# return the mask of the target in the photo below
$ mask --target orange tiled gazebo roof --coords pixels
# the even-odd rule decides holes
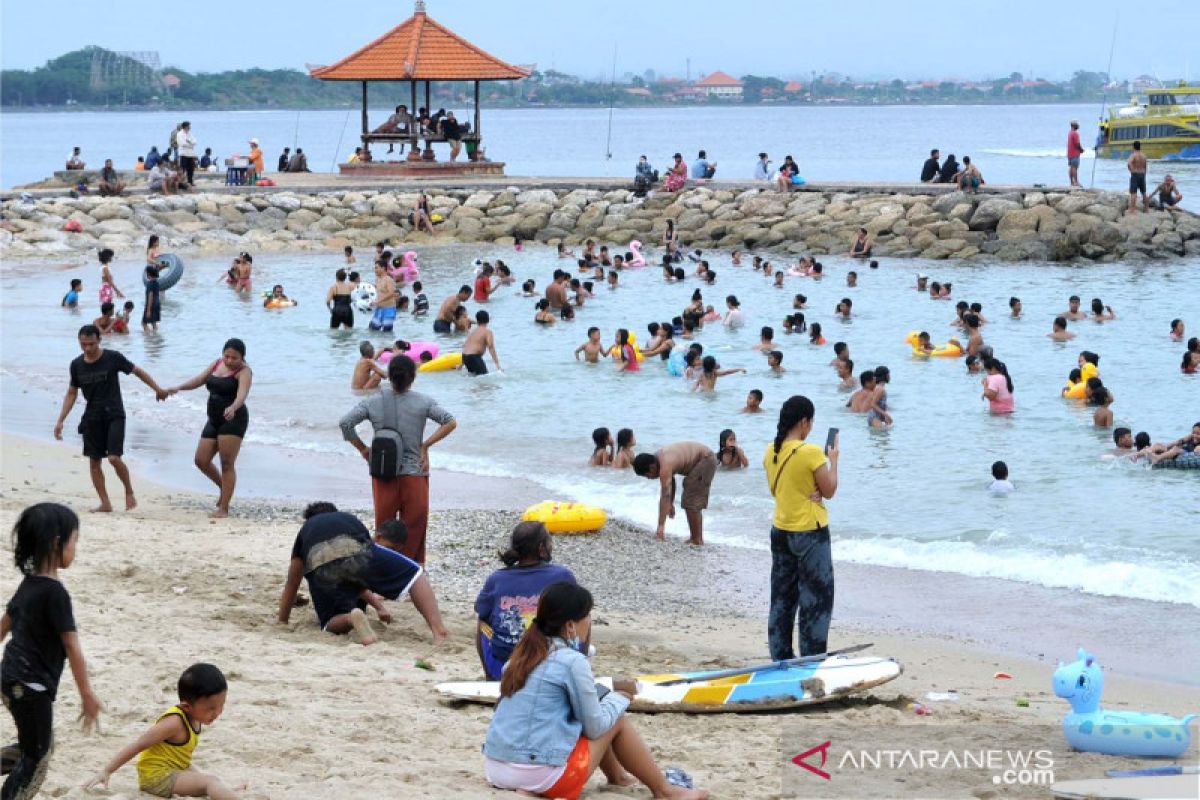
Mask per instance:
[[[530,71],[500,60],[467,41],[426,15],[423,2],[417,2],[415,14],[395,28],[352,54],[332,65],[315,68],[309,74],[322,80],[367,81],[448,81],[507,80],[526,78]]]

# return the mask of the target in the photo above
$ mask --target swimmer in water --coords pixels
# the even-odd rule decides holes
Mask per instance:
[[[814,345],[822,345],[826,344],[826,339],[822,336],[822,332],[820,323],[813,322],[809,327],[810,343]]]
[[[1079,320],[1086,319],[1087,313],[1080,309],[1080,299],[1076,294],[1069,297],[1068,309],[1059,315],[1069,320]]]
[[[833,344],[835,356],[828,365],[836,367],[841,363],[849,359],[850,357],[848,345],[844,342],[840,341]]]
[[[572,251],[568,250],[564,243],[559,243],[557,246],[557,258],[576,258],[575,254]]]
[[[979,317],[973,313],[968,313],[963,316],[964,323],[969,334],[966,350],[967,354],[972,355],[979,355],[981,350],[984,346],[984,341],[980,331],[980,327],[981,323]]]
[[[1015,297],[1010,297],[1009,304],[1010,310],[1010,316],[1014,319],[1020,318],[1022,314],[1022,304],[1020,299],[1014,296]]]
[[[489,326],[490,316],[487,311],[482,309],[475,312],[474,329],[470,331],[462,346],[462,365],[468,374],[475,376],[484,375],[488,373],[483,357],[485,352],[490,356],[497,371],[504,372],[496,351],[494,335]],[[461,308],[463,315],[467,314],[465,307]]]
[[[387,378],[387,373],[375,360],[375,347],[370,341],[362,341],[359,346],[360,358],[356,364],[352,375],[351,390],[371,390],[377,388],[383,379]]]
[[[344,248],[344,257],[345,261],[344,263],[348,265],[357,263],[357,261],[353,251],[353,247],[347,244]]]
[[[1185,334],[1185,324],[1182,320],[1177,318],[1171,321],[1170,335],[1171,341],[1183,341]]]
[[[546,325],[553,325],[558,319],[550,309],[550,304],[547,299],[543,298],[538,301],[536,307],[536,311],[534,319],[535,323]]]
[[[631,468],[636,455],[634,449],[636,442],[632,429],[624,428],[618,431],[616,441],[616,449],[612,463],[613,467],[619,469]]]
[[[114,314],[115,307],[112,302],[106,302],[101,305],[101,315],[94,319],[93,323],[99,330],[102,335],[106,335],[111,332],[116,321]]]
[[[931,353],[935,349],[930,340],[930,334],[925,331],[921,331],[918,335],[918,349],[926,353]],[[978,357],[973,355],[969,357],[977,358]]]
[[[608,271],[607,280],[608,289],[613,290],[619,288],[619,273],[615,268]]]
[[[614,346],[612,350],[612,359],[618,364],[621,371],[640,371],[640,366],[636,356],[636,352],[629,340],[631,335],[627,329],[619,328],[616,333]]]
[[[70,289],[64,296],[61,302],[62,307],[74,309],[78,307],[80,293],[82,290],[82,279],[72,279],[70,282]]]
[[[781,269],[774,274],[774,282],[773,286],[780,289],[784,288],[784,284],[785,274]]]
[[[615,445],[609,429],[605,427],[600,427],[593,430],[592,435],[594,446],[593,452],[589,460],[589,466],[598,467],[608,467],[613,465]]]
[[[528,279],[522,285],[522,296],[527,297],[533,297],[537,296],[536,283],[533,279]]]
[[[466,306],[460,305],[455,312],[454,323],[454,330],[459,333],[469,331],[475,323],[470,317],[469,313]]]
[[[717,457],[721,466],[727,469],[742,469],[749,466],[749,461],[743,450],[738,444],[736,434],[732,429],[723,429],[719,435],[719,445],[717,453]]]
[[[122,312],[115,317],[112,330],[114,333],[125,334],[129,332],[129,322],[136,304],[127,300],[124,304]]]
[[[1098,298],[1093,298],[1091,302],[1092,314],[1092,320],[1098,323],[1106,321],[1116,320],[1116,316],[1111,307],[1106,305]]]
[[[734,266],[742,266],[741,254],[741,250],[736,249],[731,252],[731,264]]]
[[[861,373],[859,379],[861,388],[853,393],[846,403],[846,407],[855,413],[868,413],[874,405],[874,398],[876,386],[876,378],[874,370],[866,370]]]
[[[285,295],[283,285],[276,284],[273,288],[270,295],[264,298],[263,306],[267,307],[274,303],[288,303],[292,305],[298,305],[298,301],[292,300]]]
[[[973,375],[982,373],[982,361],[976,356],[969,356],[966,357],[965,362],[967,373]]]
[[[723,325],[730,328],[734,328],[741,327],[744,323],[744,314],[741,309],[739,301],[735,295],[729,295],[726,299],[727,311],[723,320]]]
[[[837,361],[836,366],[837,374],[840,380],[838,386],[838,391],[850,390],[855,387],[854,364],[851,359]]]
[[[887,393],[886,388],[890,380],[890,372],[887,367],[880,366],[875,369],[875,389],[871,407],[868,411],[868,424],[874,428],[881,428],[891,426],[894,421],[888,412]]]
[[[745,367],[733,367],[729,369],[723,369],[716,361],[716,356],[706,355],[701,363],[702,367],[701,372],[696,379],[696,385],[691,390],[695,392],[716,392],[716,379],[740,372],[745,372]]]
[[[778,350],[771,350],[767,355],[767,362],[770,372],[774,374],[782,374],[786,372],[786,368],[782,367],[783,353]]]
[[[600,358],[607,355],[607,350],[601,345],[601,330],[597,327],[593,326],[588,328],[588,340],[575,349],[574,356],[576,361],[580,361],[580,354],[582,353],[587,363],[598,363]]]
[[[918,273],[916,277],[916,284],[915,286],[916,290],[923,293],[927,291],[928,276],[924,274]]]
[[[774,334],[774,329],[770,326],[763,326],[760,332],[760,341],[753,349],[763,353],[769,353],[775,349],[775,344],[773,340]]]
[[[1114,416],[1110,407],[1114,400],[1112,393],[1103,384],[1100,378],[1094,377],[1088,380],[1086,390],[1087,404],[1096,407],[1093,416],[1093,423],[1095,427],[1109,427],[1113,424]]]
[[[1067,330],[1067,319],[1063,316],[1059,316],[1054,319],[1052,332],[1046,335],[1054,341],[1068,341],[1075,338],[1075,334]]]
[[[763,392],[758,389],[751,389],[748,393],[744,406],[739,413],[764,413],[761,407],[764,397]]]
[[[936,281],[929,284],[929,298],[936,300],[940,298],[941,285]]]
[[[844,320],[849,320],[852,316],[852,300],[848,298],[843,298],[837,305],[834,313]]]
[[[847,287],[852,288],[857,287],[857,279],[858,277],[856,271],[851,271],[847,273],[846,283]]]
[[[807,298],[804,294],[795,294],[793,300],[793,310],[802,310],[806,308]]]

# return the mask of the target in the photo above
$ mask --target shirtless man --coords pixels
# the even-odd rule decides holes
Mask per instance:
[[[547,287],[545,291],[545,297],[549,303],[551,310],[559,310],[564,306],[568,304],[567,289],[568,273],[561,270],[556,270],[554,274],[554,279]]]
[[[588,340],[575,349],[574,354],[575,358],[578,362],[581,353],[583,353],[585,361],[589,363],[598,363],[600,357],[608,354],[608,350],[601,345],[601,332],[599,328],[593,326],[588,329]]]
[[[1069,305],[1068,310],[1061,312],[1061,316],[1069,320],[1081,320],[1087,318],[1087,312],[1080,310],[1080,298],[1076,294],[1069,297]]]
[[[385,265],[378,262],[375,267],[376,285],[376,291],[375,312],[368,326],[371,330],[384,331],[392,331],[397,313],[397,301],[398,293],[393,279],[388,275]]]
[[[377,388],[383,379],[387,378],[387,372],[379,366],[375,360],[375,350],[373,344],[368,341],[364,341],[359,345],[360,358],[356,364],[352,375],[351,386],[352,390],[371,390]]]
[[[453,329],[459,307],[471,297],[472,291],[470,286],[462,285],[456,294],[452,295],[444,300],[438,312],[433,325],[434,333],[450,334]]]
[[[875,403],[876,378],[873,370],[865,370],[860,375],[860,382],[861,388],[853,393],[846,404],[851,411],[857,413],[867,413],[871,410]]]
[[[1146,175],[1148,166],[1146,157],[1141,151],[1141,142],[1136,140],[1132,143],[1133,151],[1127,161],[1127,168],[1130,174],[1129,189],[1129,205],[1127,213],[1136,213],[1136,196],[1139,191],[1142,197],[1143,211],[1148,212],[1149,208],[1147,192]]]
[[[495,366],[498,371],[503,371],[496,352],[493,334],[488,325],[490,321],[490,316],[486,310],[478,310],[475,316],[475,327],[468,335],[464,343],[462,351],[463,356],[462,365],[470,375],[485,375],[488,371],[482,355],[485,350],[489,353]]]
[[[753,389],[748,392],[744,408],[738,413],[764,413],[761,405],[764,396],[762,391],[758,389]]]
[[[666,446],[654,454],[640,453],[634,460],[634,471],[638,476],[660,481],[660,496],[656,539],[665,540],[665,519],[675,517],[674,503],[676,494],[675,475],[683,475],[681,506],[685,512],[690,534],[689,542],[694,545],[703,545],[703,510],[707,507],[710,487],[718,466],[717,458],[709,448],[699,442],[682,442]]]
[[[980,318],[975,313],[968,313],[963,316],[964,323],[969,333],[969,337],[966,349],[967,355],[974,355],[978,356],[981,349],[984,345],[983,338],[980,331]]]
[[[1068,341],[1075,338],[1075,334],[1067,330],[1067,321],[1062,315],[1054,319],[1052,332],[1046,335],[1054,341]]]

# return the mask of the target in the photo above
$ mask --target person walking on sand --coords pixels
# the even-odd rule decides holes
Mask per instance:
[[[99,328],[89,324],[79,328],[78,339],[82,354],[70,363],[70,381],[54,431],[54,438],[61,441],[64,423],[74,406],[79,392],[83,392],[86,406],[78,429],[83,439],[83,455],[89,459],[91,479],[100,501],[94,512],[109,512],[113,511],[102,470],[102,460],[107,458],[125,489],[126,510],[133,510],[137,505],[128,468],[122,459],[125,433],[125,414],[119,382],[119,373],[133,374],[153,390],[158,401],[164,401],[169,395],[148,373],[133,364],[120,352],[102,348]]]
[[[406,356],[396,355],[388,363],[390,390],[384,389],[358,404],[340,420],[342,435],[369,462],[377,530],[388,520],[400,518],[408,529],[408,539],[402,554],[424,565],[429,499],[429,449],[454,431],[457,425],[455,418],[432,398],[410,390],[417,375],[416,363]],[[355,427],[367,419],[371,422],[375,435],[370,448],[357,435]],[[426,419],[439,426],[428,438],[424,437]]]
[[[1133,151],[1127,161],[1127,168],[1130,174],[1129,189],[1129,205],[1127,213],[1132,214],[1136,213],[1136,197],[1139,191],[1142,197],[1143,211],[1148,213],[1149,209],[1147,190],[1146,175],[1148,166],[1146,156],[1142,153],[1140,140],[1135,140],[1132,145]]]
[[[654,454],[640,452],[633,461],[635,475],[660,482],[660,494],[656,538],[663,541],[666,519],[675,517],[674,503],[676,495],[675,475],[683,475],[681,506],[685,510],[690,536],[689,542],[694,545],[703,545],[703,511],[707,506],[712,481],[718,466],[717,458],[710,448],[698,442],[681,442],[666,446]]]
[[[467,336],[462,349],[462,364],[468,373],[475,376],[486,375],[488,371],[483,356],[485,350],[489,353],[497,370],[503,371],[496,351],[493,333],[489,327],[490,316],[486,310],[478,310],[475,315],[476,325]]]
[[[219,488],[219,496],[215,510],[209,514],[214,518],[227,517],[231,500],[236,486],[236,463],[248,425],[249,415],[245,403],[252,384],[252,370],[245,361],[246,349],[244,342],[236,337],[225,342],[221,357],[192,379],[168,390],[170,395],[204,386],[209,392],[206,412],[207,420],[201,434],[194,458],[195,466]],[[213,466],[213,461],[220,454],[220,470]]]
[[[1081,144],[1079,132],[1079,124],[1078,120],[1071,120],[1070,125],[1071,130],[1068,134],[1066,147],[1067,155],[1070,187],[1081,187],[1078,177],[1078,170],[1081,156],[1085,151]]]
[[[800,655],[805,656],[825,653],[834,599],[834,576],[827,511],[823,501],[834,497],[838,487],[838,450],[836,434],[827,450],[806,441],[813,428],[815,409],[808,397],[797,395],[789,398],[781,407],[775,439],[766,449],[763,462],[768,487],[775,501],[775,508],[770,536],[772,559],[768,637],[770,658],[780,661],[796,658],[791,627],[797,626]]]

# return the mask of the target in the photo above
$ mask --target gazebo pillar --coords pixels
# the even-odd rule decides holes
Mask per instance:
[[[365,137],[369,132],[368,109],[368,81],[362,80],[362,104],[361,121],[362,133],[364,137],[362,140],[362,144],[365,150],[369,153],[369,142]]]
[[[476,145],[475,150],[471,155],[470,161],[479,161],[479,154],[482,147],[481,130],[480,99],[480,80],[474,80],[474,108],[473,125],[472,130],[476,137]]]
[[[420,161],[421,157],[419,142],[420,122],[418,117],[417,98],[417,85],[415,80],[410,80],[411,98],[411,113],[412,121],[409,126],[410,144],[410,149],[406,160],[411,162]]]
[[[431,104],[430,80],[424,81],[425,106],[428,114],[432,117],[433,111]],[[431,143],[427,138],[425,148],[421,156],[422,160],[427,161],[436,161],[436,156]]]

